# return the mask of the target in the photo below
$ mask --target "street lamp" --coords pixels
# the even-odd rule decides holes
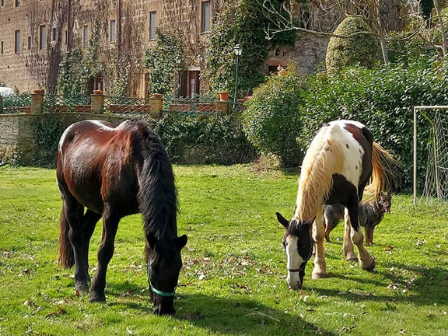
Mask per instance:
[[[238,74],[239,62],[239,58],[242,54],[242,47],[238,44],[236,44],[233,48],[236,57],[235,76],[235,88],[234,95],[233,108],[235,109],[237,105],[237,100],[238,80]]]

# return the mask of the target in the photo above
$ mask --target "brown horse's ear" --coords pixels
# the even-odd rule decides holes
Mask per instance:
[[[175,243],[178,250],[180,250],[186,245],[187,241],[187,237],[186,235],[182,235],[182,236],[175,238]]]
[[[279,223],[285,227],[285,229],[288,229],[289,225],[289,221],[284,218],[279,212],[276,212],[277,219]]]

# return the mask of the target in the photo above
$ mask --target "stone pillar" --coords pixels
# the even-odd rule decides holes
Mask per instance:
[[[215,102],[215,108],[218,113],[227,113],[229,109],[229,102],[227,101],[217,101],[219,102]]]
[[[157,94],[153,94],[152,98],[150,98],[150,114],[152,118],[157,119],[161,118],[163,109],[163,95],[161,94],[155,93]]]
[[[104,109],[104,98],[103,91],[101,90],[95,90],[94,90],[92,95],[91,93],[91,113],[95,114],[99,114],[103,113]]]
[[[44,90],[42,89],[36,89],[31,92],[31,113],[37,113],[35,114],[43,113],[43,104]]]

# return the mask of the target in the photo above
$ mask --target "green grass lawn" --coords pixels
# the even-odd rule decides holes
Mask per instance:
[[[375,245],[368,248],[376,259],[376,270],[372,272],[362,271],[358,265],[346,262],[342,255],[342,222],[332,233],[333,244],[326,244],[328,279],[311,280],[312,262],[308,263],[304,286],[300,291],[290,291],[286,284],[286,261],[281,242],[284,229],[276,222],[275,212],[280,211],[288,218],[292,213],[296,196],[297,172],[266,171],[255,172],[252,166],[175,166],[181,209],[178,222],[179,234],[187,233],[189,240],[182,254],[184,266],[180,276],[175,305],[178,313],[173,317],[159,317],[152,314],[143,255],[144,240],[140,215],[127,217],[120,223],[113,258],[108,268],[105,304],[89,304],[87,295],[78,296],[74,289],[73,270],[66,270],[57,265],[60,201],[54,170],[0,167],[0,335],[261,335],[441,335],[448,335],[448,207],[446,203],[420,201],[415,207],[409,195],[393,195],[392,211],[375,230]],[[91,244],[90,262],[93,274],[101,228],[99,223]]]

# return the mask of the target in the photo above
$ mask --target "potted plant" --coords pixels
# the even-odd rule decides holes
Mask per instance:
[[[219,93],[219,97],[220,101],[228,101],[229,92],[227,91],[222,91],[220,92]]]

